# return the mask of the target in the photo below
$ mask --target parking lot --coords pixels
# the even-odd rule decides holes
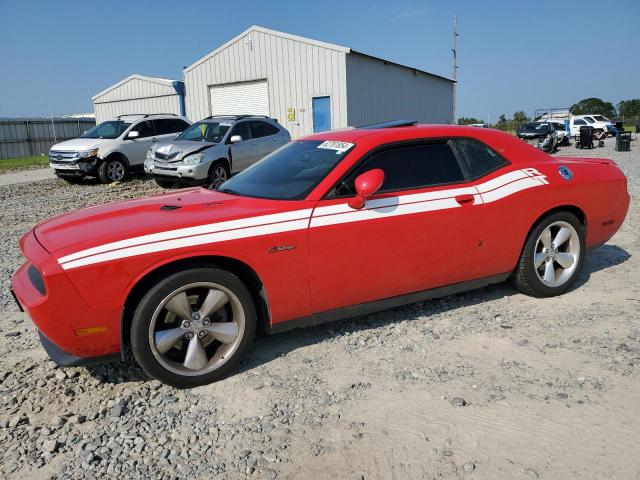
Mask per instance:
[[[57,369],[41,348],[34,325],[17,308],[9,293],[9,278],[22,262],[17,240],[39,220],[77,208],[160,192],[156,184],[141,177],[120,184],[104,185],[90,181],[78,186],[54,179],[0,186],[0,309],[0,476],[4,478],[96,478],[101,477],[220,478],[462,478],[493,479],[640,478],[637,447],[640,442],[640,208],[640,145],[632,141],[632,152],[613,152],[614,139],[607,139],[605,147],[587,151],[563,146],[557,155],[600,156],[615,159],[628,177],[631,205],[625,225],[611,241],[588,255],[577,287],[563,296],[545,299],[528,298],[505,284],[336,323],[258,339],[239,372],[224,381],[188,391],[174,389],[148,379],[130,362],[87,368]]]

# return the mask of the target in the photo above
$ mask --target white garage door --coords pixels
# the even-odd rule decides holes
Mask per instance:
[[[211,115],[237,115],[241,114],[260,115],[270,116],[267,80],[261,80],[259,81],[245,82],[230,84],[210,86]]]

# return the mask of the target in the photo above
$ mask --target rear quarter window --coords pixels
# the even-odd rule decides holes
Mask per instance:
[[[452,139],[449,142],[459,161],[466,178],[470,180],[476,179],[486,175],[500,168],[509,164],[503,157],[486,145],[478,141],[464,138]]]

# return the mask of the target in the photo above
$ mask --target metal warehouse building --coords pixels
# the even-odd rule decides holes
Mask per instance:
[[[135,74],[130,76],[92,97],[96,119],[98,123],[115,117],[119,115],[141,113],[147,114],[154,113],[173,113],[177,115],[184,115],[184,83],[180,81],[150,77]]]
[[[401,118],[417,120],[426,123],[453,123],[453,81],[447,78],[364,54],[349,48],[253,26],[184,70],[186,109],[189,118],[194,121],[216,114],[260,114],[275,117],[288,129],[294,138],[318,131],[368,124]]]

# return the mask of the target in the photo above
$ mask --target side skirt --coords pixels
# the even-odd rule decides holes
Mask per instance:
[[[512,274],[509,272],[501,274],[421,291],[341,308],[324,312],[310,316],[283,322],[269,326],[269,333],[273,334],[288,331],[294,329],[308,327],[372,313],[404,305],[438,298],[484,287],[493,284],[504,282]]]

